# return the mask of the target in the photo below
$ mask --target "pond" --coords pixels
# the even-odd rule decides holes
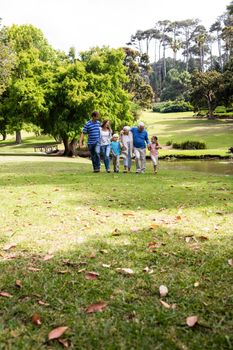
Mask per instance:
[[[171,170],[186,170],[202,172],[207,173],[223,175],[228,176],[233,176],[233,160],[181,160],[169,161],[161,160],[159,163],[160,169]]]

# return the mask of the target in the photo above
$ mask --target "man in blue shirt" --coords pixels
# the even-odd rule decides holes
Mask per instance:
[[[83,130],[81,134],[79,144],[80,148],[84,147],[83,146],[83,142],[85,134],[89,135],[88,136],[88,148],[90,152],[94,172],[100,172],[100,149],[99,145],[100,137],[100,123],[98,119],[99,119],[99,112],[94,111],[93,113],[92,111],[92,119],[90,120],[84,125]]]
[[[148,138],[148,134],[146,130],[143,122],[139,122],[137,127],[130,128],[133,136],[133,142],[134,150],[136,165],[136,173],[143,173],[145,172],[146,164],[146,143],[148,146],[150,142]]]

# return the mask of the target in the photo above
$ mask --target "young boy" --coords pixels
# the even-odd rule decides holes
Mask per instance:
[[[114,134],[112,137],[111,148],[112,153],[113,161],[114,172],[118,173],[119,171],[119,162],[121,151],[121,146],[119,141],[119,137],[118,134]]]

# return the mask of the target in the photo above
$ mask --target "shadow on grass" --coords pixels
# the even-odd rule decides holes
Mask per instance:
[[[172,234],[161,228],[156,231],[142,231],[135,233],[121,232],[119,237],[108,237],[108,242],[104,239],[87,239],[85,243],[76,245],[65,252],[59,251],[44,262],[46,253],[34,254],[28,249],[14,247],[16,256],[10,260],[1,261],[12,253],[3,252],[0,263],[1,271],[1,290],[12,294],[11,298],[1,298],[1,306],[0,316],[4,325],[0,331],[1,346],[11,349],[47,349],[46,339],[50,330],[58,326],[66,326],[70,328],[63,337],[71,342],[73,349],[182,349],[198,349],[200,345],[202,349],[230,349],[233,339],[231,331],[232,323],[232,296],[230,292],[233,281],[227,261],[233,254],[229,238],[198,243],[198,247],[185,242],[182,230]],[[84,312],[90,304],[104,301],[108,305],[103,312],[89,315]],[[171,305],[176,303],[175,309],[167,309],[161,304],[158,289],[161,284],[168,286],[169,294],[162,300]],[[186,316],[199,315],[199,325],[190,330],[185,324]],[[39,314],[42,322],[40,327],[31,324],[31,316],[35,313]],[[85,271],[94,271],[100,274],[96,280],[86,280]],[[130,268],[135,272],[131,275],[123,275],[117,272],[116,268]],[[156,241],[158,245],[152,252],[149,247],[150,241]],[[129,241],[126,245],[122,242],[123,237],[128,237]],[[16,280],[21,281],[21,289],[15,285]],[[150,274],[143,271],[144,267],[149,267]],[[55,342],[52,347],[58,349],[60,345]],[[194,287],[195,282],[199,283],[198,287]]]

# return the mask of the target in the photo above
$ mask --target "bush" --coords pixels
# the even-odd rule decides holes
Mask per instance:
[[[178,143],[173,143],[172,145],[174,149],[193,150],[198,149],[205,149],[207,148],[205,143],[204,142],[196,141],[184,141],[186,142]]]
[[[168,101],[164,102],[156,103],[153,107],[153,112],[166,113],[182,112],[193,111],[193,107],[190,103],[183,101]]]
[[[170,146],[174,143],[170,140],[166,142],[166,146]]]

